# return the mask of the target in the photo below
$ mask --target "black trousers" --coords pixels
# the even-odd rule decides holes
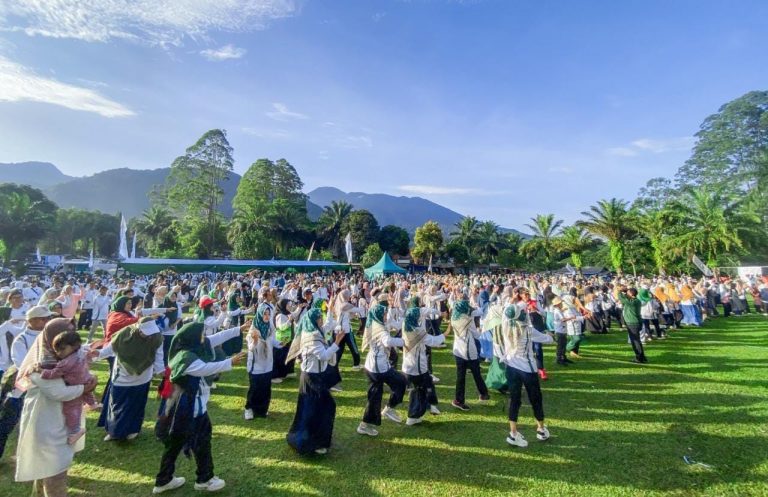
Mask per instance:
[[[23,407],[24,397],[23,395],[19,398],[15,398],[8,396],[4,399],[0,405],[0,458],[2,458],[8,438],[18,423]]]
[[[535,419],[539,421],[544,421],[543,400],[538,375],[534,372],[526,372],[507,366],[505,371],[510,394],[510,401],[508,417],[509,421],[517,422],[522,396],[522,388],[524,385],[529,400],[533,409]]]
[[[80,312],[77,325],[78,330],[86,329],[90,329],[92,322],[93,309],[82,309]]]
[[[731,314],[732,310],[732,306],[730,302],[726,302],[722,304],[723,306],[723,316],[728,318]]]
[[[557,347],[556,353],[557,357],[557,361],[561,362],[565,360],[565,355],[566,347],[568,339],[567,335],[564,333],[556,333]]]
[[[657,337],[662,337],[662,331],[659,323],[659,319],[642,319],[643,326],[649,335],[652,335],[651,325],[653,325],[655,329]]]
[[[640,334],[641,324],[627,324],[627,330],[629,337],[629,339],[637,360],[645,360],[644,349],[640,338]]]
[[[457,377],[455,391],[455,400],[460,403],[465,403],[465,394],[466,372],[468,368],[471,372],[477,389],[482,398],[488,396],[488,390],[481,373],[479,359],[466,360],[454,355],[457,369]]]
[[[191,444],[197,467],[196,483],[205,483],[214,477],[214,467],[211,452],[211,442],[212,428],[209,416],[207,412],[201,416],[194,418],[192,431],[194,440]],[[161,486],[170,482],[174,476],[176,459],[187,443],[187,437],[183,435],[171,435],[164,441],[165,449],[161,459],[160,470],[156,477],[155,486]]]
[[[339,344],[338,349],[336,353],[337,361],[337,365],[340,364],[340,360],[343,354],[346,347],[348,347],[353,358],[353,366],[360,366],[360,355],[354,337],[351,333],[346,333],[343,341]]]
[[[383,373],[373,373],[366,370],[369,381],[369,386],[367,394],[367,402],[363,418],[363,422],[377,426],[381,424],[381,408],[383,393],[383,388],[386,383],[391,390],[391,394],[387,406],[393,408],[400,404],[403,399],[407,383],[405,376],[391,368]]]
[[[410,393],[409,399],[408,418],[419,418],[423,417],[430,405],[437,405],[438,401],[433,381],[430,373],[424,373],[420,375],[407,375],[408,381],[412,384],[413,388]]]
[[[266,417],[267,415],[271,399],[272,391],[271,384],[272,372],[260,374],[249,374],[249,388],[247,394],[245,408],[253,410],[254,417]]]

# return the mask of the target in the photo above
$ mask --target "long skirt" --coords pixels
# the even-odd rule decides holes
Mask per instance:
[[[422,418],[427,411],[430,405],[438,405],[438,400],[432,378],[429,373],[424,373],[420,375],[407,375],[408,380],[413,386],[409,397],[408,418]]]
[[[492,335],[491,331],[487,330],[483,332],[478,340],[480,344],[480,356],[490,362],[493,355],[493,346]]]
[[[104,427],[112,439],[125,439],[128,435],[140,433],[145,414],[145,409],[150,387],[150,381],[145,384],[131,387],[111,385],[109,391],[105,394],[104,407],[97,426]]]
[[[700,326],[702,321],[700,309],[694,305],[681,305],[683,316],[682,323],[687,325],[691,325]]]
[[[291,360],[287,364],[285,360],[289,352],[289,347],[285,346],[286,347],[277,348],[273,349],[273,363],[272,378],[284,378],[288,375],[294,373],[295,364],[295,360]]]
[[[253,410],[254,417],[266,417],[267,415],[271,399],[272,390],[271,387],[272,372],[260,374],[249,374],[249,388],[247,395],[245,408]]]
[[[323,373],[311,373],[301,372],[299,393],[297,401],[297,407],[293,422],[286,437],[287,443],[300,454],[304,455],[313,453],[317,449],[330,449],[336,410],[336,404],[328,389]]]

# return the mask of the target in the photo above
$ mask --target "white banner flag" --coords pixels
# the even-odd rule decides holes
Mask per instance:
[[[134,259],[136,258],[136,232],[134,232],[133,240],[132,241],[131,258]]]
[[[121,216],[120,236],[119,247],[119,258],[124,259],[128,259],[127,236],[127,224],[124,216]]]
[[[308,256],[307,261],[311,261],[315,244],[315,242],[313,242],[310,248],[310,250]]]
[[[90,252],[89,264],[89,268],[91,268],[91,270],[94,266],[94,251],[92,246]]]
[[[712,270],[707,266],[694,254],[692,258],[692,262],[696,265],[699,270],[701,270],[704,275],[710,277],[714,274]]]
[[[39,247],[40,246],[36,247],[36,262],[40,263],[42,261],[41,254]]]
[[[347,257],[348,263],[351,264],[353,259],[353,252],[351,234],[352,233],[348,233],[345,239],[345,249]]]

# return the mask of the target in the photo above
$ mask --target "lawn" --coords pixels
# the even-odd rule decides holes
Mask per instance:
[[[450,349],[436,350],[436,373],[444,380],[437,386],[443,415],[430,417],[421,425],[409,427],[385,421],[376,439],[355,434],[365,404],[365,373],[352,371],[349,353],[342,358],[343,392],[335,395],[338,406],[333,447],[328,456],[300,458],[284,442],[295,408],[297,380],[274,386],[270,417],[247,422],[241,418],[247,382],[243,367],[226,374],[209,405],[214,426],[213,452],[217,475],[228,481],[222,496],[268,495],[273,496],[456,496],[533,495],[538,497],[574,495],[625,496],[768,496],[768,318],[756,315],[709,321],[703,329],[683,329],[647,346],[648,365],[633,365],[626,335],[615,329],[609,335],[589,336],[579,363],[566,368],[555,365],[553,347],[544,348],[551,379],[543,383],[545,411],[552,438],[544,444],[535,440],[531,408],[525,402],[521,414],[521,430],[531,443],[526,450],[506,445],[506,399],[497,392],[486,406],[477,403],[473,382],[468,378],[469,413],[450,408],[456,376]],[[150,495],[162,447],[152,436],[153,415],[158,404],[152,395],[142,436],[130,443],[103,443],[103,432],[95,427],[95,415],[89,415],[87,445],[71,471],[71,495],[114,496]],[[7,457],[0,465],[0,497],[26,495],[30,486],[12,483],[12,466]],[[176,474],[194,480],[194,463],[182,457]],[[191,484],[166,495],[192,495]],[[684,456],[707,465],[686,464]],[[97,370],[103,385],[105,370],[101,367]],[[9,443],[9,453],[15,444],[15,435]]]

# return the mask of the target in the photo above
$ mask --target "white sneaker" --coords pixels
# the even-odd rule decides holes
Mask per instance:
[[[433,383],[440,383],[441,379],[434,375],[431,375],[431,380],[432,378]]]
[[[401,423],[402,421],[401,417],[398,414],[394,409],[387,406],[381,412],[382,415],[386,417],[392,421],[397,423]]]
[[[336,385],[332,387],[331,386],[330,391],[335,392],[341,392],[343,391],[341,387],[337,385]]]
[[[539,441],[545,441],[550,438],[550,434],[546,426],[545,426],[540,430],[537,429],[536,436]]]
[[[515,433],[514,435],[510,432],[506,439],[507,443],[514,446],[518,446],[523,448],[527,447],[528,443],[520,432]]]
[[[226,486],[225,481],[215,476],[204,483],[195,483],[194,488],[196,490],[214,492],[222,489]]]
[[[412,426],[423,422],[422,418],[414,418],[408,417],[405,424],[408,426]]]
[[[329,449],[323,448],[318,448],[320,449],[316,449],[314,452],[319,455],[323,455],[327,454],[328,450]]]
[[[108,442],[113,440],[114,439],[110,436],[112,435],[107,434],[103,439],[104,442]]]
[[[283,379],[281,378],[273,378],[272,380],[271,378],[271,383],[274,384],[279,384],[283,382]]]
[[[441,413],[441,412],[436,405],[430,405],[430,413],[433,415],[440,415]]]
[[[186,481],[184,477],[174,477],[171,481],[164,485],[160,486],[155,486],[152,491],[153,494],[159,494],[168,491],[176,489],[184,485]]]
[[[212,390],[214,390],[218,388],[217,384],[215,382],[211,384],[209,388]]]
[[[137,433],[132,433],[126,436],[127,441],[128,440],[133,440],[137,438],[139,434]]]
[[[361,422],[356,430],[358,434],[365,435],[373,437],[377,436],[379,434],[377,430],[372,426],[364,422]]]
[[[355,365],[357,366],[352,366],[351,370],[352,369],[354,371],[358,371],[362,369],[362,366],[360,365]]]
[[[247,420],[253,420],[254,418],[254,414],[252,409],[245,409],[244,414],[244,419]]]

